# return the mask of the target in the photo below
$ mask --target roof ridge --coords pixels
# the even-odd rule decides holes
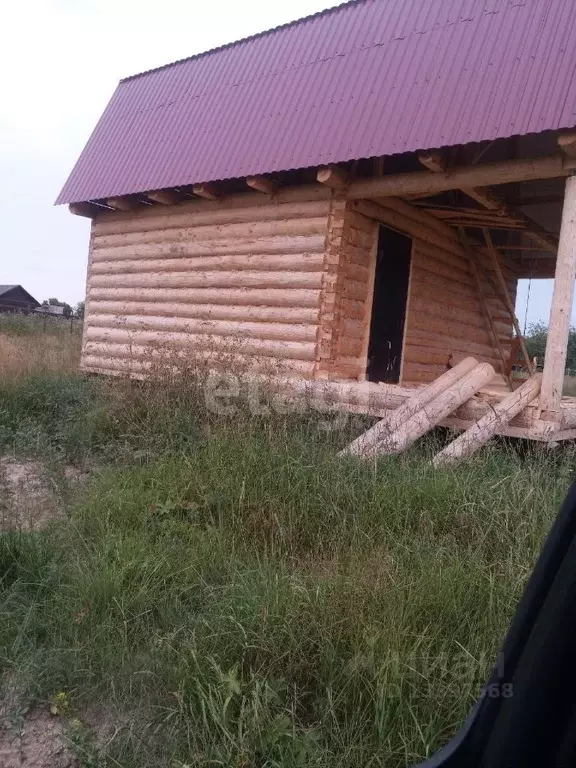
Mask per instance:
[[[190,61],[231,48],[236,46],[265,36],[276,32],[335,12],[347,6],[368,2],[371,0],[344,0],[344,1],[320,11],[308,15],[239,39],[168,63],[121,78],[119,82],[122,83]]]

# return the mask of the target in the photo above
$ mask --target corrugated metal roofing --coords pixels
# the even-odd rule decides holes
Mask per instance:
[[[576,126],[576,2],[572,0],[356,0],[275,30],[121,81],[56,202],[77,202],[182,185],[531,133]]]

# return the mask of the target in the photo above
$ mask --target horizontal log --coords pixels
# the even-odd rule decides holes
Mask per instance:
[[[389,208],[410,219],[414,220],[428,231],[431,229],[436,232],[443,238],[458,244],[457,234],[454,229],[440,220],[434,215],[421,208],[395,197],[382,197],[372,201],[386,208]]]
[[[96,258],[92,260],[91,274],[109,274],[154,272],[181,272],[185,270],[195,270],[204,271],[221,269],[226,270],[279,270],[322,271],[324,257],[323,253],[301,253],[297,254],[267,255],[269,254],[255,255],[205,256],[193,258],[172,258],[137,260],[105,261]]]
[[[416,194],[433,194],[465,187],[490,186],[539,179],[553,178],[571,175],[574,168],[574,162],[567,161],[558,155],[533,159],[509,160],[478,165],[459,167],[438,173],[430,173],[423,171],[387,175],[365,179],[353,180],[344,193],[348,199],[358,199]]]
[[[300,360],[279,360],[272,358],[236,355],[232,355],[224,357],[209,353],[199,351],[191,357],[153,358],[132,354],[128,351],[115,355],[116,350],[110,344],[109,348],[92,346],[90,354],[84,354],[81,361],[81,367],[85,370],[106,373],[113,371],[129,373],[135,372],[160,374],[164,371],[168,372],[185,367],[198,367],[199,373],[222,370],[240,376],[250,373],[265,373],[269,376],[296,375],[304,379],[313,377],[314,363]]]
[[[125,329],[112,329],[87,326],[84,335],[86,342],[94,341],[143,345],[154,345],[168,349],[175,347],[200,348],[218,351],[222,354],[231,353],[247,354],[251,353],[280,358],[290,358],[306,360],[315,360],[315,342],[302,342],[280,341],[261,339],[244,339],[177,332],[147,331]]]
[[[320,253],[324,252],[325,238],[322,234],[313,236],[298,236],[290,237],[284,236],[238,240],[232,239],[226,239],[207,241],[198,241],[192,240],[152,244],[121,246],[110,248],[93,248],[93,261],[107,261],[145,259],[157,259],[163,257],[177,257],[255,254]]]
[[[403,352],[403,358],[405,363],[415,363],[437,365],[448,367],[452,353],[450,350],[436,350],[432,351],[428,348],[417,345],[406,343]]]
[[[433,264],[443,264],[455,269],[462,275],[462,279],[470,282],[470,273],[469,262],[463,252],[455,253],[439,247],[431,242],[418,239],[415,242],[414,250],[417,258]]]
[[[415,362],[414,363],[405,361],[402,367],[402,379],[406,381],[419,381],[418,374],[423,374],[428,375],[432,373],[435,379],[446,371],[446,365],[440,364],[423,364]]]
[[[405,345],[429,350],[433,349],[437,349],[449,354],[472,354],[479,359],[486,358],[498,360],[498,353],[492,346],[476,343],[460,338],[454,338],[430,331],[418,330],[406,334]]]
[[[316,323],[319,315],[319,308],[297,307],[278,307],[234,305],[200,304],[196,305],[183,303],[151,301],[147,302],[135,301],[118,301],[90,300],[89,313],[100,314],[154,316],[162,316],[178,318],[187,317],[197,318],[205,320],[240,320],[287,323]]]
[[[321,284],[322,272],[303,273],[294,271],[275,272],[257,271],[223,271],[155,273],[123,274],[115,275],[92,274],[89,279],[90,288],[104,287],[111,288],[123,287],[138,288],[167,288],[171,287],[192,288],[201,287],[212,288],[219,287],[227,289],[240,288],[284,288],[288,289],[309,288],[319,288]]]
[[[246,221],[259,221],[294,217],[317,216],[328,214],[331,194],[329,190],[315,185],[308,185],[304,187],[293,187],[280,190],[272,202],[254,191],[229,197],[222,201],[211,202],[198,200],[187,201],[161,212],[153,207],[134,212],[130,215],[116,212],[104,212],[99,215],[93,226],[93,231],[96,235],[113,234],[181,226],[236,223]]]
[[[471,312],[477,315],[483,324],[483,311],[477,296],[464,290],[460,291],[458,285],[451,289],[434,287],[431,282],[413,273],[411,281],[411,296],[438,305],[445,305]],[[486,303],[492,315],[499,315],[506,316],[503,304],[494,299],[489,299]],[[507,317],[507,328],[509,324],[509,317]]]
[[[412,270],[419,269],[424,270],[429,273],[443,277],[453,282],[456,288],[460,286],[470,287],[473,285],[470,273],[439,261],[430,259],[415,250],[412,261]]]
[[[428,315],[451,321],[456,321],[462,325],[466,325],[473,329],[483,329],[485,326],[485,319],[481,314],[440,303],[429,299],[423,299],[416,296],[411,296],[409,308],[411,314],[424,313]],[[511,333],[512,325],[511,321],[507,324],[501,322],[495,321],[494,326],[503,336],[507,333]]]
[[[488,331],[481,328],[476,328],[456,322],[452,321],[448,324],[436,315],[426,312],[420,311],[418,312],[411,312],[408,317],[407,326],[407,335],[415,335],[421,331],[433,331],[441,335],[449,334],[467,341],[483,344],[491,347],[493,342],[492,336]]]
[[[451,239],[443,236],[428,226],[424,226],[415,220],[404,215],[399,212],[370,201],[363,200],[355,203],[355,209],[366,216],[406,234],[414,238],[429,242],[440,248],[459,256],[461,252],[460,246]]]
[[[208,225],[199,225],[194,220],[187,222],[186,226],[177,226],[161,229],[146,230],[114,235],[96,235],[94,241],[96,248],[104,248],[146,244],[170,241],[208,241],[226,239],[252,239],[266,237],[325,235],[327,231],[328,220],[327,213],[320,217],[310,217],[279,219],[267,221],[256,220],[239,223]]]
[[[316,337],[316,325],[252,322],[243,322],[228,320],[207,320],[159,316],[117,316],[106,314],[95,314],[91,306],[88,316],[88,327],[93,328],[148,330],[154,330],[239,338],[274,339],[290,341],[309,341],[314,342]]]
[[[179,302],[195,305],[233,305],[261,307],[319,308],[321,294],[319,289],[274,288],[231,288],[226,286],[219,288],[152,288],[140,287],[136,290],[129,287],[98,287],[89,282],[88,295],[90,301],[95,300],[155,302]]]

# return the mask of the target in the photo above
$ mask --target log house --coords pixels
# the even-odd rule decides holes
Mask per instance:
[[[93,373],[146,375],[159,349],[173,347],[217,365],[219,361],[283,382],[287,388],[329,391],[337,407],[378,415],[394,424],[395,441],[369,443],[371,455],[409,445],[420,432],[441,423],[470,433],[437,463],[471,452],[496,433],[553,442],[576,437],[576,401],[561,396],[576,270],[576,89],[567,76],[553,105],[546,97],[546,76],[551,84],[570,69],[565,56],[542,74],[527,72],[521,89],[508,57],[539,62],[538,36],[518,40],[512,31],[522,18],[546,25],[550,40],[568,34],[576,52],[576,24],[565,27],[571,4],[555,17],[546,14],[547,0],[531,0],[528,6],[495,0],[492,14],[480,3],[473,18],[442,27],[444,5],[438,0],[410,0],[412,28],[391,53],[394,29],[403,23],[391,0],[356,0],[261,35],[122,81],[57,201],[91,220],[82,368]],[[518,279],[555,278],[548,342],[541,378],[528,356],[514,308]],[[449,57],[462,33],[478,48],[480,34],[491,36],[494,50],[487,64],[500,64],[501,83],[471,82],[464,56],[453,81],[418,29],[436,14],[436,47]],[[382,102],[414,93],[414,78],[425,73],[428,83],[420,88],[421,108],[412,122],[382,113]],[[279,96],[282,82],[287,89],[287,122],[294,137],[282,130],[268,101]],[[185,139],[170,126],[175,114],[190,126],[203,150],[185,152]],[[286,49],[307,36],[313,41],[309,53],[298,52],[309,70],[295,69]],[[226,59],[234,60],[244,92],[244,106],[234,100]],[[493,111],[511,109],[522,129],[504,123],[486,128]],[[217,115],[211,97],[219,88],[233,99]],[[381,72],[374,57],[394,56],[399,68]],[[338,42],[349,25],[356,24],[357,41]],[[154,124],[145,122],[152,105],[167,118]],[[357,56],[355,75],[343,80],[339,67],[351,66]],[[436,103],[440,95],[452,107],[439,118]],[[400,406],[407,415],[398,425],[388,414]],[[335,101],[342,107],[336,125],[328,118]],[[361,106],[366,124],[350,132]],[[120,115],[133,112],[136,127],[130,128]],[[199,106],[185,98],[191,88],[197,89]],[[271,66],[279,80],[274,86],[265,78]],[[463,375],[447,375],[466,359]],[[266,59],[270,46],[278,53],[273,65]],[[415,407],[428,402],[427,418]],[[370,72],[372,90],[362,87]],[[250,117],[259,106],[261,122]],[[322,91],[329,80],[331,100]],[[244,114],[246,131],[237,127]]]

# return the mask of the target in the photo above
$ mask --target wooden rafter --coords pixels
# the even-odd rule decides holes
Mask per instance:
[[[576,169],[576,158],[566,158],[559,155],[545,157],[509,160],[478,165],[452,168],[441,173],[424,173],[420,171],[386,175],[379,177],[352,180],[345,191],[345,198],[350,199],[359,199],[390,196],[400,196],[429,193],[433,194],[468,187],[479,187],[512,183],[540,179],[547,179],[568,176]]]
[[[180,196],[175,192],[171,190],[154,190],[146,193],[146,197],[152,202],[164,205],[173,205],[180,201]]]
[[[564,132],[559,135],[557,141],[559,147],[567,156],[572,157],[576,157],[576,131],[570,131],[568,132]]]
[[[489,211],[493,212],[499,217],[501,226],[498,226],[498,218],[494,223],[498,229],[520,228],[525,231],[527,236],[547,251],[556,253],[558,245],[557,239],[541,227],[522,211],[510,205],[500,196],[490,188],[474,186],[460,186],[459,189],[465,194],[473,199]],[[423,165],[436,173],[442,172],[445,166],[443,162],[436,157],[431,161],[431,153],[421,153],[418,158]],[[464,224],[465,219],[463,218],[453,223],[456,227]],[[510,220],[516,221],[516,226],[510,227]],[[505,219],[509,220],[507,226],[502,226]]]
[[[216,185],[207,183],[197,184],[193,185],[192,190],[193,194],[200,197],[210,200],[214,200],[219,199],[220,195]]]
[[[111,208],[115,210],[127,212],[135,210],[138,206],[137,202],[127,197],[118,196],[116,197],[112,197],[107,199],[107,205]]]
[[[435,173],[440,173],[446,171],[446,164],[445,159],[441,152],[435,151],[421,152],[418,156],[420,163],[429,170]]]
[[[278,184],[272,179],[261,175],[259,176],[251,176],[246,178],[246,182],[247,186],[256,191],[266,194],[272,195],[278,190]]]
[[[89,218],[93,218],[100,212],[107,209],[103,207],[87,202],[81,202],[79,203],[73,203],[68,206],[70,212],[75,215]]]
[[[332,188],[344,188],[351,182],[351,175],[345,168],[334,165],[319,168],[317,174],[317,181]]]

